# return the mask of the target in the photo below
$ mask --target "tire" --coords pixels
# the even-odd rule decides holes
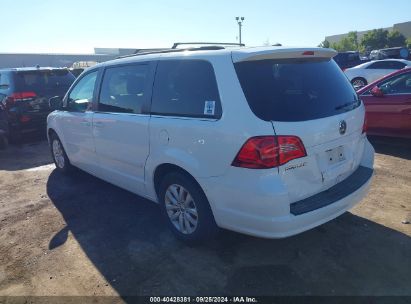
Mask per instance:
[[[54,162],[58,171],[65,173],[67,173],[72,172],[73,168],[69,160],[61,142],[57,135],[53,132],[50,136],[50,144],[51,154]]]
[[[208,201],[204,193],[197,183],[191,177],[179,172],[173,172],[166,175],[160,183],[159,192],[159,199],[162,212],[167,221],[169,227],[177,238],[189,244],[196,244],[214,237],[218,232],[218,228]]]
[[[353,79],[352,78],[351,83],[356,89],[359,88],[366,86],[368,84],[366,79],[365,79],[361,77],[357,77]]]

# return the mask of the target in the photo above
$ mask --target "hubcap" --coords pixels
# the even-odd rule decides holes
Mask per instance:
[[[194,201],[192,197],[188,191],[182,186],[177,184],[173,184],[168,187],[165,194],[165,204],[166,210],[170,220],[177,230],[184,234],[190,234],[194,232],[197,226],[198,222],[198,215],[196,206]]]
[[[65,162],[63,150],[60,142],[58,141],[60,140],[54,140],[52,145],[53,155],[53,156],[58,167],[62,169],[65,165]]]

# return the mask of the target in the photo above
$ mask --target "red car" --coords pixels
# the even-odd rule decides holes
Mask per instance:
[[[362,88],[357,92],[364,103],[366,110],[367,130],[367,134],[376,135],[411,138],[411,68],[407,68],[392,73]]]

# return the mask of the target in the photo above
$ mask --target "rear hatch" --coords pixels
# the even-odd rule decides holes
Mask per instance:
[[[51,97],[58,96],[64,96],[66,92],[74,81],[75,77],[66,69],[39,69],[33,70],[17,71],[14,75],[14,90],[15,102],[19,109],[23,113],[30,114],[34,119],[37,117],[42,120],[50,111],[48,101]]]
[[[362,131],[364,120],[364,108],[355,91],[332,57],[336,53],[331,50],[311,49],[295,49],[291,51],[281,50],[280,56],[273,50],[269,50],[255,54],[233,53],[233,59],[237,74],[250,108],[259,119],[272,122],[274,135],[298,136],[304,144],[307,156],[289,161],[277,169],[288,190],[291,202],[306,198],[329,188],[347,178],[358,168],[364,148],[364,136]]]

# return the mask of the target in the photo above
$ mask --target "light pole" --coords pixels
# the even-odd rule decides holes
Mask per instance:
[[[242,44],[242,23],[243,23],[245,18],[243,17],[236,17],[236,20],[238,24],[239,28],[239,43]]]

